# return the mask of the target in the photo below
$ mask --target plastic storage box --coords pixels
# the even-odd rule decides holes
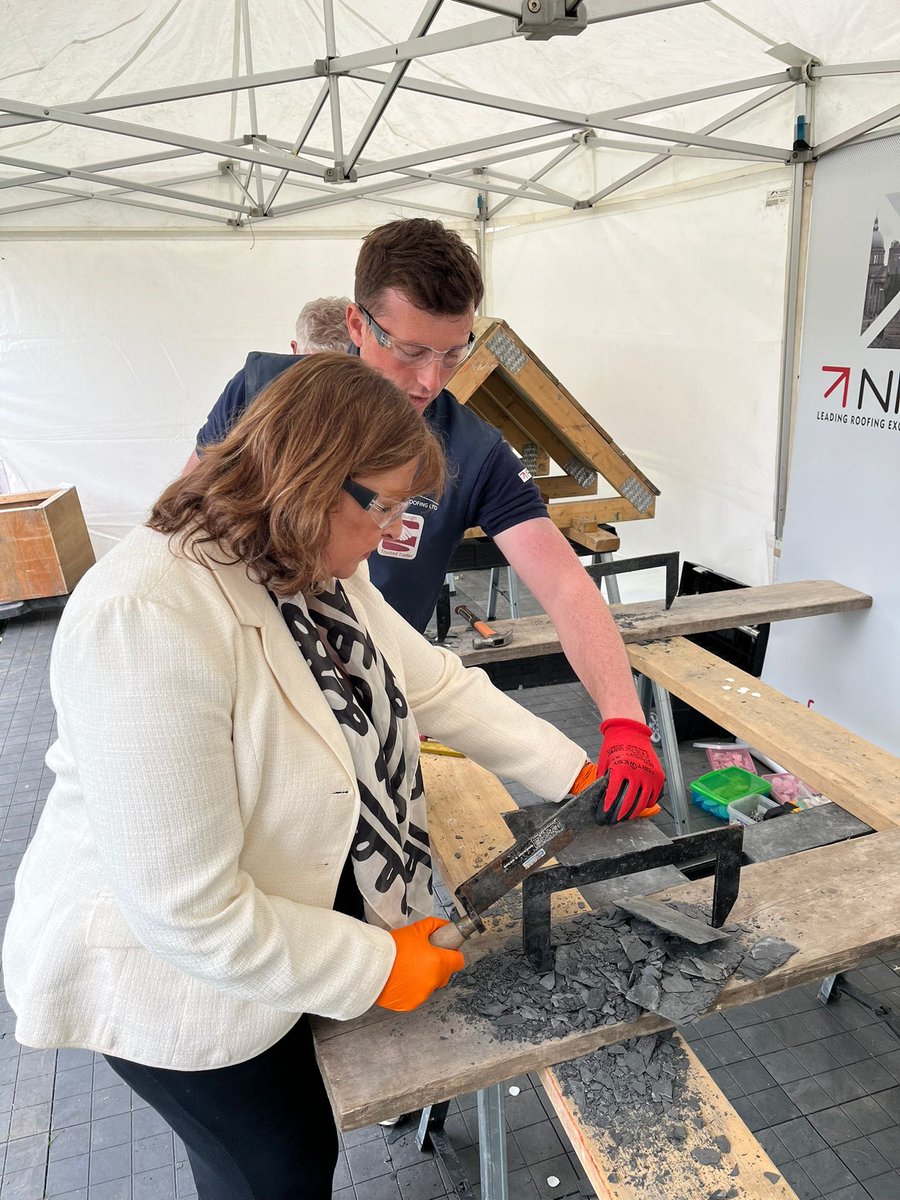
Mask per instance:
[[[759,776],[740,767],[730,766],[702,775],[691,783],[691,793],[693,802],[716,817],[726,821],[730,819],[728,805],[745,797],[758,795],[767,796],[771,793],[771,785]]]
[[[731,802],[727,809],[731,822],[747,825],[753,825],[758,821],[762,820],[766,811],[779,807],[779,801],[771,797],[760,794],[754,794]]]

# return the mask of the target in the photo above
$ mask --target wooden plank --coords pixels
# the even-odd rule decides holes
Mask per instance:
[[[687,1139],[680,1147],[672,1147],[660,1133],[649,1179],[632,1182],[635,1171],[622,1162],[623,1156],[602,1133],[592,1127],[552,1070],[539,1072],[546,1092],[595,1191],[600,1200],[672,1200],[676,1197],[705,1197],[732,1185],[741,1200],[796,1200],[796,1195],[684,1040],[676,1034],[676,1042],[689,1060],[687,1090],[698,1097],[704,1126],[702,1137],[690,1122],[686,1123]],[[692,1149],[709,1145],[711,1137],[725,1136],[731,1145],[716,1168],[704,1167],[691,1157]],[[728,1178],[736,1167],[737,1175]]]
[[[867,609],[872,605],[872,596],[832,581],[810,580],[678,597],[667,611],[661,601],[613,605],[611,610],[625,644],[650,641],[745,625]],[[514,639],[506,646],[474,651],[470,639],[451,634],[445,644],[456,651],[467,667],[493,661],[514,660],[561,652],[555,628],[545,614],[494,623],[501,632],[511,627]]]
[[[549,1034],[541,1044],[494,1040],[488,1025],[452,1012],[452,984],[411,1014],[388,1014],[376,1009],[352,1022],[315,1021],[317,1049],[333,1104],[343,1129],[364,1126],[390,1115],[498,1083],[513,1076],[577,1057],[599,1047],[671,1027],[669,1021],[648,1012],[637,1020],[559,1036]],[[895,869],[900,847],[900,830],[893,830],[743,868],[740,894],[731,919],[752,927],[756,934],[789,938],[799,951],[784,966],[759,981],[733,976],[717,999],[716,1010],[744,1004],[858,965],[900,947],[900,873]],[[710,880],[701,880],[667,890],[659,895],[690,903],[710,903]],[[471,962],[488,953],[502,953],[508,934],[488,933],[469,943],[467,957]]]
[[[627,646],[632,668],[660,683],[663,687],[770,757],[875,829],[888,829],[900,824],[900,759],[688,641],[678,638],[643,646]]]
[[[591,487],[584,487],[567,474],[562,476],[534,477],[534,482],[538,487],[545,502],[554,499],[578,496],[593,496],[596,492],[596,483]]]
[[[472,353],[456,371],[447,386],[452,395],[462,404],[467,404],[483,382],[498,367],[498,360],[485,344],[474,349]]]
[[[521,429],[529,439],[544,449],[558,466],[562,467],[574,453],[572,447],[562,440],[556,428],[547,420],[528,406],[523,399],[502,375],[501,368],[485,381],[471,402],[478,412],[488,401]]]
[[[577,527],[567,527],[560,530],[570,541],[575,542],[591,553],[611,553],[618,548],[619,540],[617,536],[609,533],[609,531],[599,528],[594,530]],[[613,540],[616,544],[612,545]]]

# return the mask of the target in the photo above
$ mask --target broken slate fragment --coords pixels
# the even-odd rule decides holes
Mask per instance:
[[[694,1160],[703,1165],[715,1166],[718,1165],[721,1159],[721,1151],[712,1147],[696,1147],[691,1151],[691,1155]]]
[[[761,979],[785,963],[796,953],[798,948],[779,938],[763,937],[753,945],[741,963],[739,969],[739,974],[752,979]]]
[[[661,992],[659,984],[650,977],[642,975],[632,988],[626,993],[626,999],[642,1008],[652,1011],[657,1011],[661,998]]]
[[[724,1135],[719,1135],[713,1138],[713,1140],[716,1147],[724,1153],[728,1153],[731,1149],[731,1144],[729,1139]]]
[[[693,985],[679,973],[664,975],[662,979],[662,987],[665,992],[672,993],[689,993],[693,992]]]

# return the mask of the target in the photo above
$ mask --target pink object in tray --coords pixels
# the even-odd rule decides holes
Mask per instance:
[[[805,783],[793,774],[785,772],[763,775],[762,778],[770,782],[772,790],[771,795],[780,802],[793,802],[811,797],[814,793]]]
[[[732,766],[740,767],[754,774],[758,774],[756,766],[748,750],[744,748],[734,747],[736,748],[720,747],[716,748],[708,747],[705,752],[712,768],[716,770]]]

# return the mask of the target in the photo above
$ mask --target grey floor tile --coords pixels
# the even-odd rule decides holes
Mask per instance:
[[[156,1134],[147,1138],[136,1139],[132,1143],[132,1171],[136,1175],[169,1165],[174,1163],[174,1151],[173,1136],[171,1132]]]
[[[865,1181],[866,1194],[873,1200],[896,1200],[900,1195],[900,1172],[894,1171]]]
[[[785,1049],[774,1053],[762,1055],[759,1060],[777,1084],[792,1082],[808,1076],[809,1072],[793,1051]]]
[[[50,1131],[49,1157],[53,1160],[89,1153],[91,1140],[91,1127],[89,1123],[84,1123]]]
[[[842,1110],[860,1130],[862,1134],[867,1135],[891,1126],[894,1122],[881,1106],[875,1097],[867,1096],[849,1102],[841,1106]]]
[[[21,1171],[35,1167],[42,1167],[46,1164],[48,1155],[48,1143],[46,1134],[37,1134],[7,1142],[4,1173]]]
[[[402,1200],[435,1200],[448,1194],[437,1163],[432,1160],[401,1169],[397,1173],[396,1178]]]
[[[797,1085],[788,1084],[783,1087],[772,1087],[752,1096],[753,1101],[763,1118],[765,1127],[777,1125],[796,1118],[811,1111],[798,1105],[789,1089]],[[804,1083],[809,1081],[800,1081]]]
[[[846,1071],[865,1088],[866,1094],[871,1095],[890,1089],[896,1085],[892,1074],[873,1057],[845,1067]]]
[[[870,1195],[863,1186],[862,1184],[854,1183],[848,1187],[842,1188],[837,1191],[829,1193],[824,1200],[871,1200]]]
[[[160,1167],[134,1175],[132,1185],[133,1200],[175,1200],[175,1189],[174,1166]]]
[[[826,1148],[827,1142],[805,1116],[775,1126],[775,1131],[792,1157],[797,1160]]]
[[[816,1076],[815,1081],[832,1099],[833,1103],[841,1104],[865,1095],[867,1090],[863,1084],[851,1074],[848,1068],[839,1068],[832,1071],[825,1072]]]
[[[856,1179],[863,1182],[869,1178],[886,1173],[890,1170],[890,1165],[869,1140],[864,1137],[835,1147],[835,1151]]]
[[[90,1168],[89,1183],[91,1187],[114,1180],[131,1177],[131,1143],[98,1150],[90,1154]]]
[[[810,1114],[808,1118],[809,1122],[823,1138],[827,1144],[833,1147],[856,1138],[860,1135],[861,1131],[846,1113],[843,1108],[835,1107]]]
[[[807,1115],[832,1106],[837,1102],[815,1079],[806,1079],[785,1084],[783,1090],[789,1098],[796,1106],[800,1113]]]
[[[9,1172],[4,1174],[0,1191],[0,1200],[43,1200],[45,1193],[45,1168],[41,1166],[28,1168],[21,1171]]]
[[[96,1184],[90,1184],[88,1191],[88,1200],[132,1200],[132,1182],[130,1177]]]
[[[900,1168],[900,1127],[895,1126],[872,1134],[869,1139],[890,1164],[892,1168],[896,1169]]]
[[[798,1200],[819,1200],[822,1194],[818,1187],[813,1182],[798,1162],[790,1162],[783,1165],[782,1172],[785,1179],[794,1190]]]
[[[825,1193],[849,1186],[856,1182],[853,1175],[840,1159],[834,1150],[827,1148],[798,1160],[798,1163],[817,1187]]]
[[[399,1200],[400,1193],[396,1175],[392,1174],[388,1176],[383,1176],[357,1184],[353,1187],[343,1190],[339,1195],[347,1200]]]
[[[578,1182],[575,1170],[567,1155],[562,1154],[553,1158],[531,1165],[529,1170],[538,1193],[541,1197],[552,1197],[565,1195],[577,1188]],[[559,1181],[553,1184],[554,1179]]]
[[[89,1156],[83,1153],[72,1157],[64,1158],[50,1162],[47,1169],[46,1192],[48,1197],[53,1197],[82,1188],[86,1188],[88,1183]]]
[[[393,1173],[389,1151],[382,1137],[375,1140],[347,1148],[346,1155],[353,1183],[357,1184],[376,1177]]]

